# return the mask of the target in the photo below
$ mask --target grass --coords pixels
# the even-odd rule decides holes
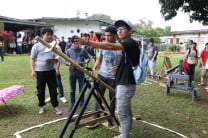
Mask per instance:
[[[164,96],[165,87],[157,85],[160,83],[155,83],[148,85],[141,85],[137,86],[137,90],[132,102],[133,112],[134,115],[141,115],[142,120],[162,126],[178,132],[186,136],[190,137],[192,132],[202,138],[208,137],[208,116],[207,118],[208,110],[208,101],[207,92],[203,89],[199,89],[197,101],[193,102],[191,100],[191,95],[179,90],[171,89],[170,96]],[[38,114],[37,98],[36,95],[35,80],[31,80],[30,74],[29,55],[15,56],[11,55],[5,57],[5,62],[0,64],[0,89],[16,84],[24,85],[25,89],[24,93],[17,96],[7,102],[8,107],[4,104],[0,104],[0,130],[2,138],[12,137],[15,132],[37,125],[50,121],[65,117],[67,117],[69,104],[68,103],[64,104],[60,102],[60,108],[64,111],[64,115],[58,116],[51,112],[51,104],[46,104],[46,113],[42,115]],[[131,138],[136,138],[176,138],[180,136],[170,132],[141,122],[142,121],[134,121]],[[43,126],[43,127],[33,129],[20,135],[24,138],[53,138],[57,137],[64,124],[64,120],[59,122]],[[110,138],[119,134],[102,126],[97,129],[91,130],[84,128],[77,129],[74,135],[75,138]],[[65,96],[69,101],[68,67],[62,65],[61,68],[62,80],[65,92]],[[171,57],[171,61],[172,65],[176,65],[183,55],[178,54]],[[195,84],[197,84],[200,78],[200,68],[196,67]],[[163,59],[159,56],[156,69],[159,70],[162,63]],[[92,98],[88,107],[88,111],[92,109],[93,98]],[[71,127],[70,125],[66,132],[66,137],[70,131]]]

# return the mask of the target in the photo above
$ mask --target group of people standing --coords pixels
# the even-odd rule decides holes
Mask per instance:
[[[88,39],[84,36],[80,37],[75,35],[71,39],[71,45],[69,49],[62,48],[62,44],[59,42],[59,49],[78,64],[84,67],[90,60],[90,58],[85,47],[90,46],[99,49],[99,53],[92,70],[92,74],[96,75],[98,68],[98,78],[112,87],[116,92],[109,91],[110,107],[111,112],[113,113],[117,110],[121,130],[121,134],[113,138],[129,138],[132,125],[132,119],[131,100],[135,93],[136,87],[131,65],[135,65],[139,62],[138,59],[139,53],[134,51],[138,51],[138,43],[130,36],[133,32],[132,24],[127,20],[119,20],[115,22],[114,26],[109,26],[105,29],[104,36],[104,41],[100,42]],[[52,52],[46,52],[46,48],[41,43],[37,43],[32,47],[31,54],[31,74],[34,79],[36,76],[36,84],[39,110],[39,114],[44,114],[45,96],[45,90],[46,84],[48,85],[51,104],[53,108],[51,110],[57,114],[62,114],[62,111],[58,108],[57,91],[57,74],[60,75],[59,68],[61,62],[61,58]],[[62,61],[64,64],[69,66],[70,97],[69,111],[73,108],[75,101],[76,81],[78,80],[79,91],[80,93],[84,83],[85,74],[74,67],[65,61]],[[151,38],[147,47],[146,52],[148,59],[148,65],[150,69],[150,77],[154,77],[154,69],[158,53],[158,49],[156,45],[154,45],[154,39]],[[190,69],[191,82],[194,80],[194,70],[195,66],[198,62],[198,53],[196,50],[196,43],[192,43],[185,57],[189,65]],[[205,50],[201,51],[202,75],[201,84],[204,84],[204,76],[206,75],[208,63],[207,64],[208,52],[208,44],[206,44]],[[49,43],[52,43],[53,32],[50,28],[45,28],[42,32],[42,38]],[[101,103],[100,93],[103,96],[106,88],[98,84],[95,86],[99,92],[98,97]],[[93,109],[97,111],[100,107],[96,102]],[[83,96],[79,106],[82,107],[84,102],[84,98]],[[126,60],[126,56],[132,62],[130,63]],[[100,116],[98,115],[93,117],[96,118]],[[63,93],[60,97],[64,97]],[[60,76],[59,80],[61,81]]]
[[[105,31],[105,37],[106,41],[102,42],[94,41],[76,36],[71,37],[72,43],[71,48],[66,51],[66,55],[70,57],[80,65],[83,66],[88,63],[90,59],[87,53],[84,48],[81,48],[81,45],[85,45],[100,49],[98,58],[94,64],[92,73],[95,74],[96,69],[100,68],[98,75],[98,77],[111,86],[116,89],[116,93],[110,92],[110,97],[111,101],[114,97],[114,100],[110,106],[113,114],[115,110],[115,100],[118,114],[118,118],[120,123],[121,129],[121,135],[116,137],[129,138],[132,122],[131,99],[135,93],[136,87],[131,66],[128,62],[126,62],[124,54],[126,54],[133,64],[134,65],[138,63],[138,59],[139,53],[135,52],[138,48],[138,43],[130,37],[133,32],[132,24],[126,20],[119,20],[115,22],[115,26],[109,26]],[[46,48],[40,43],[36,43],[32,48],[31,53],[31,57],[30,61],[31,65],[31,74],[34,79],[36,76],[36,84],[39,110],[39,114],[44,114],[45,96],[45,90],[46,84],[48,85],[50,98],[52,106],[52,111],[58,114],[62,114],[62,111],[58,108],[56,75],[57,71],[57,66],[53,65],[58,63],[59,59],[55,53],[51,52],[45,52]],[[69,65],[69,69],[70,73],[69,77],[70,85],[70,102],[69,110],[73,107],[75,101],[76,79],[79,83],[79,92],[83,85],[84,74],[76,69],[75,67]],[[47,28],[42,31],[42,39],[50,43],[53,35],[53,31]],[[104,95],[105,88],[98,85],[100,93]],[[84,96],[80,105],[81,107],[84,101]],[[95,103],[95,110],[99,109]],[[117,36],[120,39],[117,43]]]
[[[197,49],[197,43],[192,40],[189,41],[189,46],[186,51],[184,60],[187,62],[188,66],[188,71],[187,73],[190,77],[189,81],[189,85],[192,86],[193,84],[194,79],[195,71],[196,66],[199,65],[201,68],[201,75],[200,84],[198,85],[203,86],[207,86],[206,74],[208,69],[208,43],[206,43],[204,49],[199,53]],[[208,89],[208,87],[205,88]]]

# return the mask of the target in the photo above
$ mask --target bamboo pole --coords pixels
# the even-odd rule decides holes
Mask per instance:
[[[107,84],[93,75],[88,71],[74,61],[69,57],[63,53],[63,52],[59,50],[54,46],[52,46],[46,42],[46,41],[41,38],[42,37],[37,36],[35,39],[41,43],[45,46],[50,49],[55,53],[70,63],[71,63],[71,65],[77,68],[77,69],[91,77],[93,79],[97,81],[98,83],[112,91],[115,92],[115,90]]]

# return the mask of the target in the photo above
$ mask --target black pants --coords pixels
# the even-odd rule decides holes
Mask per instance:
[[[189,68],[189,72],[190,78],[189,84],[191,85],[192,81],[194,80],[195,68],[196,64],[188,64]]]
[[[100,75],[98,75],[98,78],[102,80],[104,82],[110,86],[115,89],[116,86],[115,79],[106,78]],[[109,91],[110,107],[111,110],[114,114],[115,108],[115,97],[116,99],[115,94],[115,92]],[[96,83],[95,87],[98,89],[100,94],[96,93],[98,94],[96,95],[100,98],[98,100],[102,105],[102,101],[100,95],[101,94],[102,95],[104,96],[106,88],[104,86],[100,85],[97,83]],[[97,102],[95,102],[94,109],[96,112],[99,108],[99,104],[98,106]],[[96,118],[100,116],[101,115],[97,114],[93,117]]]
[[[36,79],[37,87],[37,93],[38,99],[39,101],[38,106],[44,106],[45,104],[45,95],[46,83],[47,85],[49,90],[50,100],[51,98],[51,103],[53,107],[57,107],[58,105],[57,94],[58,96],[57,89],[56,78],[56,74],[55,70],[51,70],[53,71],[38,71],[36,72],[37,76],[37,81]]]
[[[4,52],[3,47],[0,47],[0,52],[1,60],[3,63],[4,59]]]

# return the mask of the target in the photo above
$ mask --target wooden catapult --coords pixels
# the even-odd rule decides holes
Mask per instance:
[[[171,55],[172,57],[172,52],[165,52],[167,51],[163,52],[160,56],[164,58],[163,61],[163,62],[159,70],[156,74],[156,75],[158,78],[159,79],[164,78],[162,77],[166,76],[166,70],[172,67],[172,66],[170,59]]]
[[[68,117],[59,135],[59,138],[62,138],[68,127],[69,123],[73,123],[70,132],[68,136],[68,138],[72,138],[77,128],[80,128],[89,125],[99,122],[102,122],[107,121],[113,126],[112,122],[112,118],[116,124],[117,129],[119,125],[119,123],[115,115],[111,110],[108,103],[105,98],[99,91],[95,86],[95,83],[99,83],[98,84],[103,86],[112,91],[115,92],[115,90],[104,82],[93,75],[86,69],[81,66],[75,62],[70,58],[55,47],[56,44],[52,45],[52,46],[45,41],[41,38],[36,36],[36,40],[43,44],[45,46],[51,51],[55,53],[68,62],[73,66],[84,73],[89,76],[89,79],[85,79],[85,82],[81,92],[78,99],[70,112]],[[100,107],[100,110],[96,111],[87,112],[87,113],[84,112],[92,96],[93,96]],[[81,101],[81,99],[88,91],[88,95],[86,96],[84,104],[79,111],[77,115],[75,113]],[[83,123],[82,119],[85,119],[97,114],[100,114],[100,117],[86,121]],[[99,99],[98,101],[98,97],[97,95],[98,93],[101,98],[103,102],[103,104],[102,105]],[[94,92],[96,91],[97,93]]]

